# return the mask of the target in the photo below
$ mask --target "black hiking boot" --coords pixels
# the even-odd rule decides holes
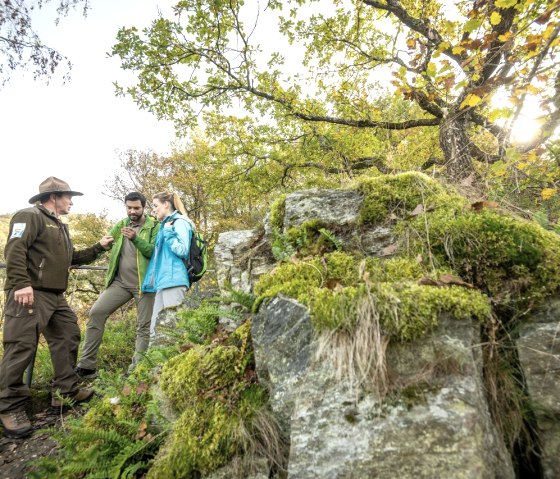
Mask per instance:
[[[76,367],[75,370],[76,374],[82,378],[83,379],[94,379],[98,376],[97,375],[96,369],[89,369],[78,367]]]

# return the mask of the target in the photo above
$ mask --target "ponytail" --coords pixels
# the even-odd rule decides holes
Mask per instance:
[[[185,207],[181,199],[178,195],[177,193],[173,193],[172,199],[172,203],[174,207],[174,209],[178,210],[179,212],[180,213],[188,219],[190,219],[187,212]]]
[[[192,220],[191,220],[181,199],[177,193],[161,192],[155,194],[152,198],[157,199],[163,202],[169,202],[171,206],[172,210],[177,210],[181,215],[185,217],[186,220],[190,222],[194,229],[194,224]]]

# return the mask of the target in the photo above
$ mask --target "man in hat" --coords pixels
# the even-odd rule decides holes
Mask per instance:
[[[72,190],[67,183],[55,177],[49,177],[39,185],[39,193],[30,198],[29,202],[36,205],[17,212],[11,220],[5,251],[7,274],[5,285],[5,312],[3,336],[4,353],[0,367],[0,418],[6,436],[15,438],[24,437],[32,432],[31,424],[25,410],[26,403],[30,398],[30,390],[23,381],[24,371],[31,361],[41,332],[47,340],[54,368],[53,390],[59,392],[59,397],[52,395],[52,407],[64,407],[64,402],[60,397],[69,399],[76,403],[90,400],[94,390],[78,387],[79,378],[74,371],[80,339],[80,331],[75,314],[69,306],[64,295],[67,288],[70,266],[91,262],[112,243],[112,238],[106,235],[95,245],[82,251],[74,251],[67,226],[60,220],[60,216],[68,214],[73,203],[71,197],[83,194]]]
[[[114,238],[106,280],[106,288],[95,303],[90,312],[80,359],[75,373],[86,379],[97,377],[96,369],[97,355],[102,339],[106,321],[113,312],[134,298],[137,309],[137,327],[135,353],[128,371],[131,371],[149,346],[150,325],[155,293],[142,293],[140,289],[153,251],[157,234],[159,230],[159,222],[144,213],[146,202],[145,196],[138,192],[129,192],[124,199],[127,216],[115,224],[108,234]]]

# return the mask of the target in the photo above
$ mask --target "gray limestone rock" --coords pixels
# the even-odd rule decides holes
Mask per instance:
[[[253,321],[253,339],[259,379],[270,387],[272,408],[278,415],[280,423],[290,438],[288,476],[299,479],[314,478],[418,477],[514,478],[509,457],[491,422],[482,386],[480,356],[478,348],[479,338],[472,323],[443,318],[441,327],[429,337],[415,343],[393,346],[388,353],[388,365],[397,382],[410,385],[413,377],[422,378],[425,371],[437,363],[444,365],[436,383],[416,385],[415,400],[403,400],[398,396],[381,402],[377,396],[366,388],[338,380],[333,375],[334,366],[328,359],[314,360],[315,344],[309,316],[306,309],[292,299],[278,297],[263,305]]]
[[[258,249],[266,246],[260,232],[256,230],[243,230],[226,232],[219,235],[214,252],[216,260],[218,285],[223,291],[229,284],[233,289],[245,292],[251,292],[254,285],[261,275],[271,270],[273,266],[268,255],[260,254]]]
[[[282,429],[288,437],[297,387],[306,373],[312,354],[312,339],[313,333],[308,310],[292,298],[277,297],[269,301],[265,302],[252,320],[252,336],[256,366],[260,382],[269,388],[271,396],[271,407],[276,414]]]
[[[284,223],[284,230],[287,231],[290,227],[299,226],[306,221],[314,219],[318,219],[324,221],[329,224],[342,225],[355,225],[357,220],[362,201],[362,195],[356,191],[346,190],[324,190],[313,189],[294,192],[286,197],[286,205]]]
[[[289,461],[289,478],[363,478],[367,477],[430,478],[434,477],[483,478],[514,478],[514,471],[504,445],[492,425],[483,390],[479,354],[475,346],[479,341],[471,323],[445,320],[433,335],[418,342],[389,347],[387,362],[395,381],[405,384],[413,377],[422,378],[426,371],[436,363],[447,361],[449,370],[436,380],[409,385],[406,389],[414,390],[413,400],[403,392],[380,402],[374,394],[350,384],[334,380],[330,362],[314,363],[306,376],[298,393],[291,424],[291,447]]]
[[[560,298],[556,298],[546,304],[525,324],[521,327],[517,344],[520,362],[525,375],[527,386],[534,412],[536,416],[539,438],[541,443],[542,453],[541,461],[545,479],[551,479],[560,477]]]
[[[372,226],[374,227],[362,228],[352,232],[350,237],[348,239],[348,248],[344,249],[353,249],[361,251],[366,255],[371,256],[384,256],[386,248],[394,243],[395,239],[392,230],[385,226]]]

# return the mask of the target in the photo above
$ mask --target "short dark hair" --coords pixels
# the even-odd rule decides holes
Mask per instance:
[[[145,207],[146,203],[146,197],[142,194],[138,192],[131,192],[126,195],[124,199],[126,205],[127,200],[128,201],[140,201],[142,205],[142,207]]]

